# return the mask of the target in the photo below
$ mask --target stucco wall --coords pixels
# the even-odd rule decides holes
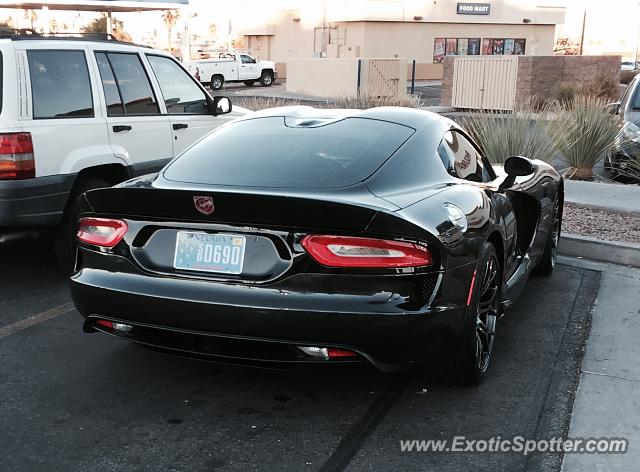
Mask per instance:
[[[552,55],[554,45],[555,25],[525,24],[480,24],[374,21],[336,22],[330,33],[331,39],[327,47],[327,58],[358,57],[405,57],[410,61],[415,59],[418,65],[416,79],[442,79],[440,72],[442,66],[434,67],[426,66],[433,63],[433,50],[435,38],[526,38],[526,55]],[[262,59],[283,63],[292,58],[312,58],[320,49],[320,45],[314,45],[314,31],[312,25],[292,21],[296,16],[296,12],[284,12],[281,20],[273,28],[273,36],[246,36],[246,45],[254,54]]]
[[[357,66],[358,60],[354,58],[343,58],[339,59],[327,58],[323,59],[317,58],[308,58],[304,59],[291,59],[287,61],[287,76],[286,87],[288,92],[306,95],[331,98],[353,96],[357,95]]]
[[[465,24],[445,23],[367,22],[364,27],[364,37],[361,45],[362,57],[406,57],[422,63],[433,63],[433,47],[435,38],[526,38],[526,55],[549,55],[553,54],[555,25],[521,25]]]

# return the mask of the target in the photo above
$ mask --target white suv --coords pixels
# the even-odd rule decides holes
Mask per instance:
[[[246,112],[243,108],[225,116],[217,116],[231,111],[231,103],[224,97],[211,98],[202,86],[170,55],[144,47],[110,40],[99,40],[46,38],[29,35],[0,39],[0,108],[0,234],[26,228],[54,227],[56,252],[63,266],[70,267],[75,256],[75,204],[79,195],[92,188],[110,186],[136,176],[159,171],[168,161],[215,128]]]

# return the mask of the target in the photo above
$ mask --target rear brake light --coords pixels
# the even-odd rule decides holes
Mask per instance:
[[[327,354],[330,359],[332,358],[351,357],[358,357],[358,355],[354,352],[349,350],[337,348],[328,348],[327,350]]]
[[[0,180],[13,180],[35,178],[35,165],[32,140],[30,133],[2,133],[0,136]]]
[[[424,246],[412,242],[354,237],[318,235],[309,235],[302,240],[302,244],[311,257],[321,264],[330,267],[383,268],[394,268],[428,266],[433,263],[431,252]]]
[[[82,242],[92,245],[109,248],[113,247],[120,242],[126,233],[128,228],[126,223],[121,220],[98,218],[81,218],[78,225],[77,239]]]

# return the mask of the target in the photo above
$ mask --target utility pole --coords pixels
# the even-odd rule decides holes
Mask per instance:
[[[583,55],[584,47],[583,49],[584,43],[584,41],[586,24],[587,10],[585,6],[583,17],[582,29],[580,45],[580,55]]]

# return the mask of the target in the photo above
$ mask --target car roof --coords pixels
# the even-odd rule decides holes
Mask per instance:
[[[454,122],[443,116],[426,110],[404,107],[380,107],[365,109],[322,109],[309,106],[288,106],[261,110],[242,117],[238,121],[260,118],[273,117],[283,117],[307,122],[337,120],[347,118],[356,118],[373,119],[395,123],[416,129],[424,129],[433,126],[441,126],[445,124],[457,128]]]
[[[28,44],[37,47],[45,46],[49,47],[54,46],[68,46],[79,43],[84,44],[90,44],[95,46],[104,48],[104,44],[116,45],[120,47],[143,48],[152,50],[151,46],[141,45],[124,41],[120,41],[113,39],[104,39],[92,37],[62,37],[54,36],[48,37],[36,35],[11,35],[3,37],[0,34],[0,44]]]

